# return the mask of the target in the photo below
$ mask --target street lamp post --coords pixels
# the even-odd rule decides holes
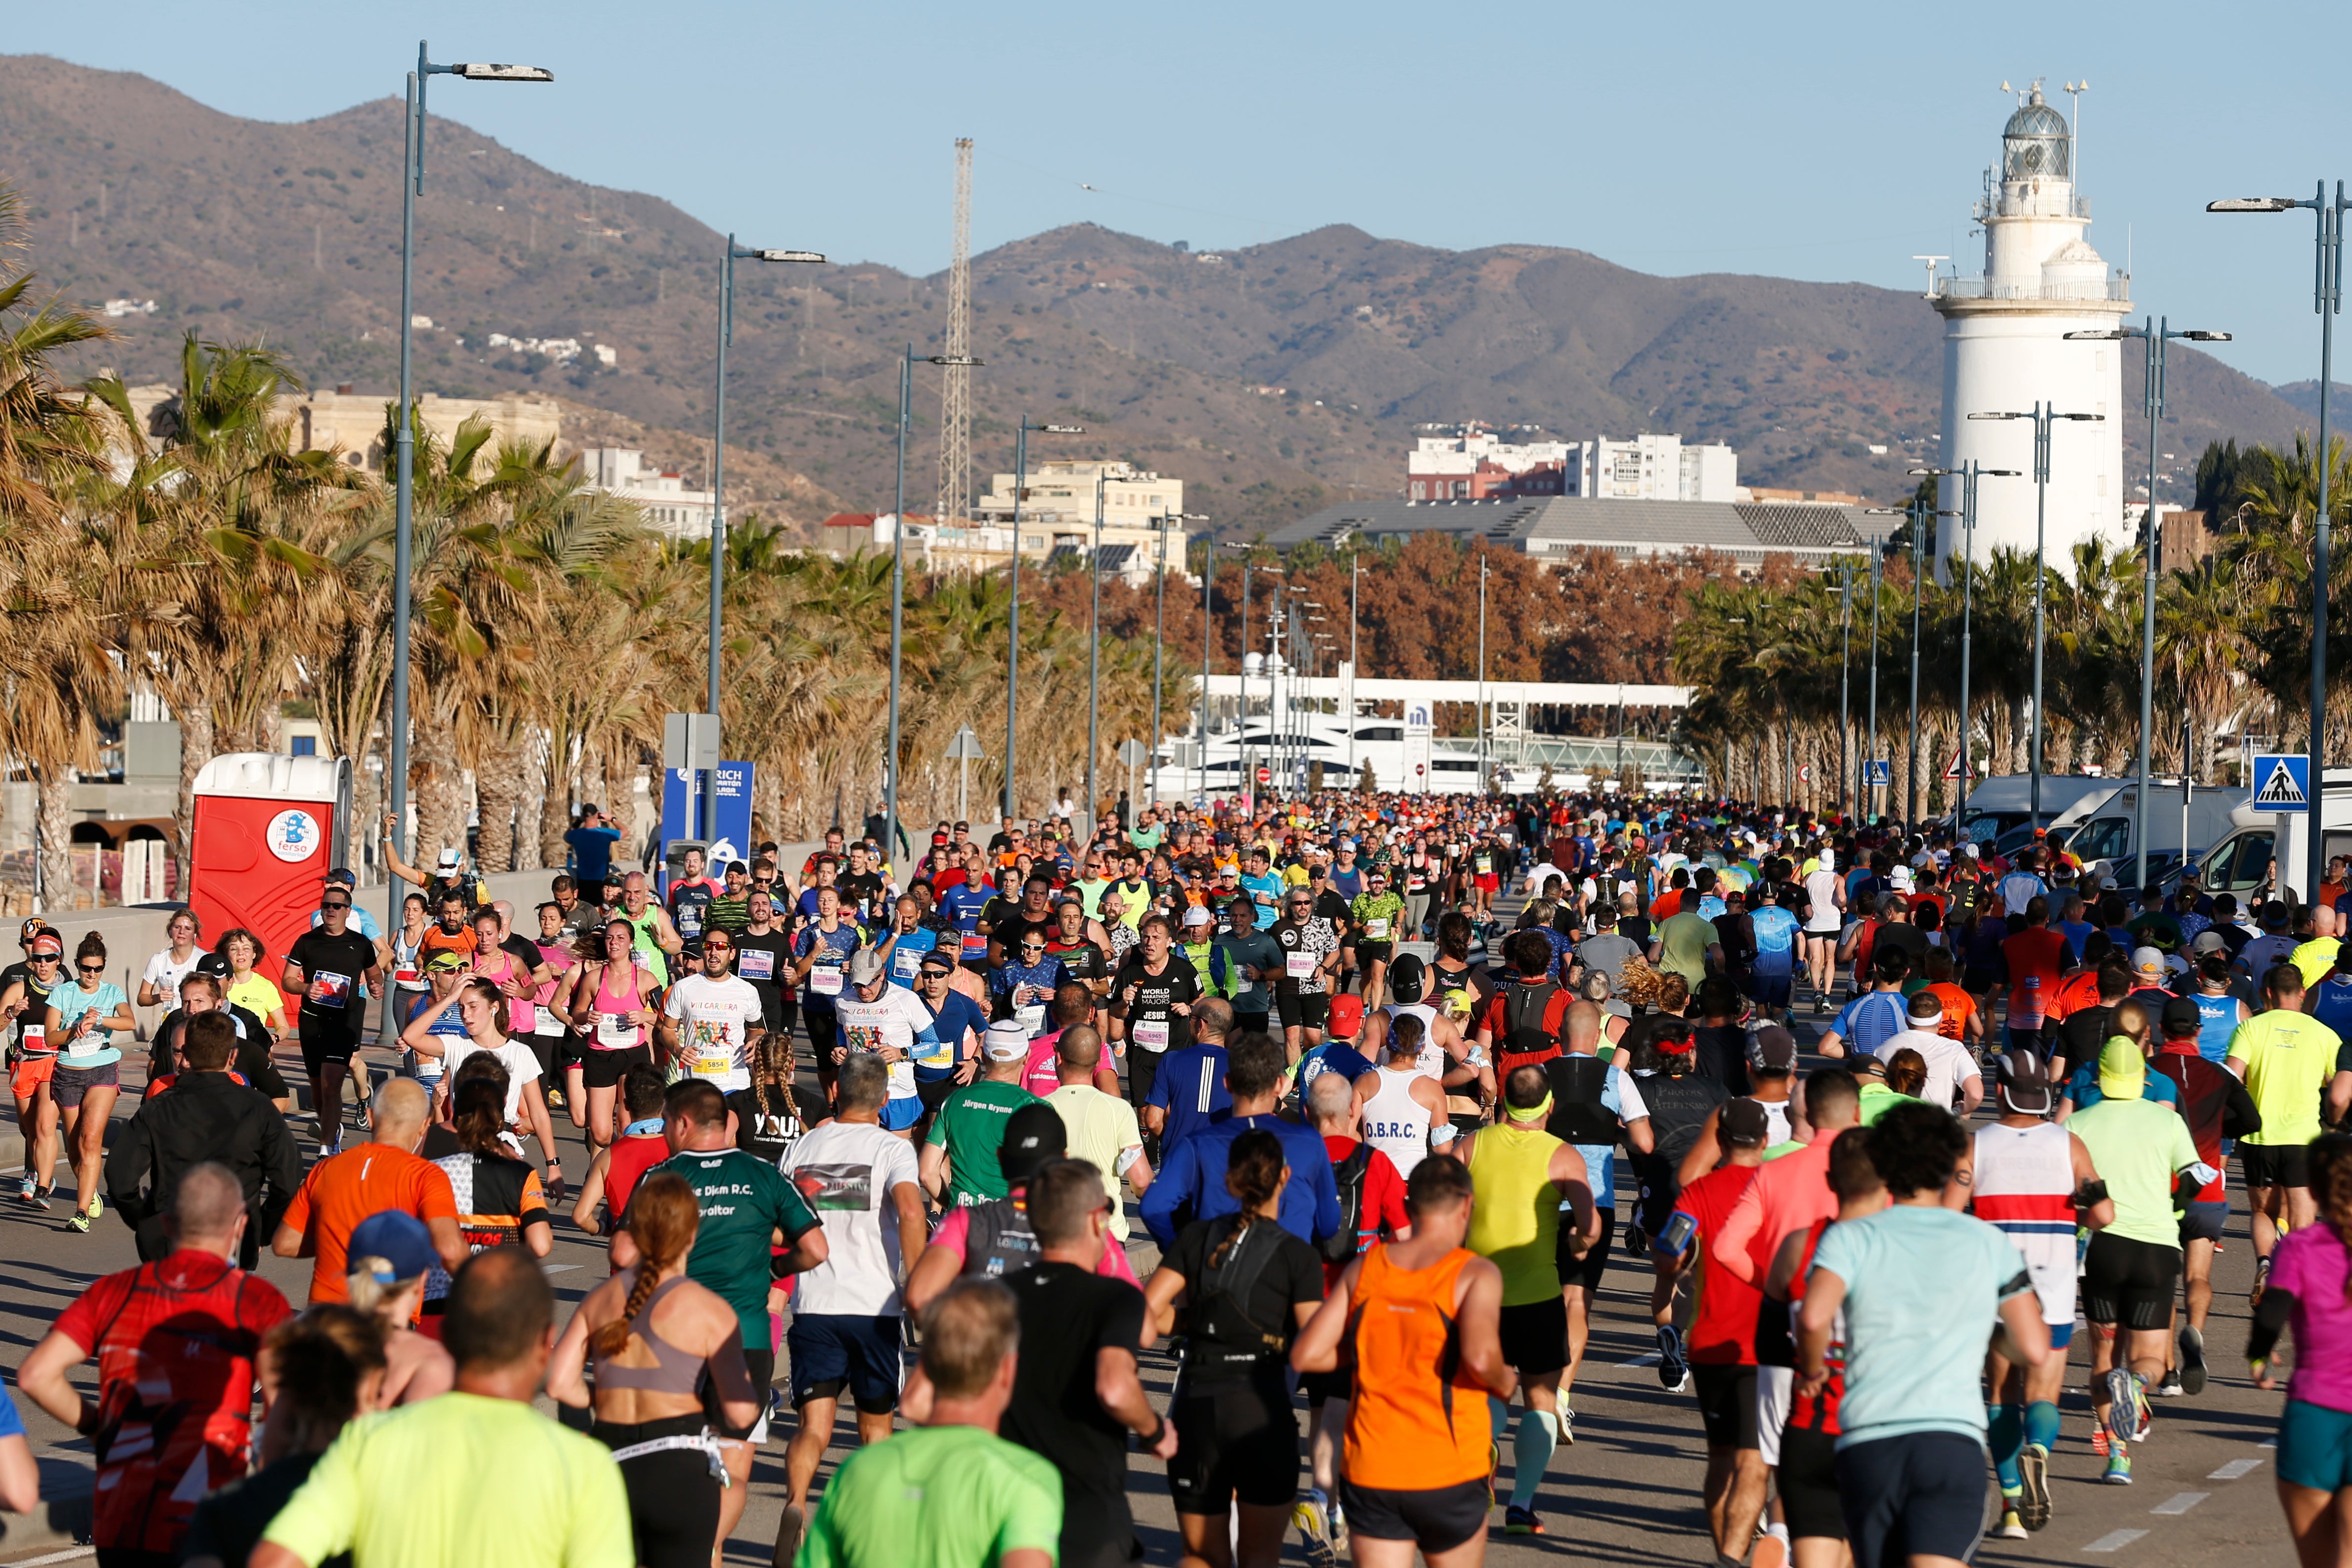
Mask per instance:
[[[2042,826],[2040,807],[2044,732],[2043,686],[2045,632],[2046,541],[2046,491],[2050,470],[2053,427],[2055,421],[2103,422],[2103,414],[2060,413],[2044,402],[2037,401],[2032,412],[1984,412],[1967,415],[1969,420],[2007,421],[2030,418],[2034,427],[2033,472],[2037,501],[2032,687],[2032,722],[2030,747],[2030,809],[2032,825],[2038,829]]]
[[[1007,747],[1004,766],[1003,817],[1008,827],[1014,816],[1017,740],[1021,537],[1021,506],[1025,498],[1026,439],[1029,433],[1083,434],[1085,426],[1031,423],[1024,414],[1018,427],[1009,576],[1010,599],[1008,641]]]
[[[894,837],[902,836],[898,817],[904,576],[903,564],[907,521],[904,509],[906,450],[910,416],[911,371],[914,363],[927,363],[945,367],[979,368],[985,363],[969,355],[917,356],[910,342],[901,359],[893,541],[889,693],[885,789],[884,858],[889,860]]]
[[[408,755],[408,709],[415,404],[412,389],[415,201],[423,187],[426,89],[431,76],[447,74],[474,81],[552,82],[552,72],[535,67],[487,63],[433,64],[425,42],[420,39],[416,67],[406,80],[400,321],[399,414],[395,425],[395,512],[394,609],[394,663],[389,752],[389,813],[395,820],[395,838],[405,839]],[[386,930],[400,921],[401,898],[394,879]]]
[[[1906,516],[1910,522],[1911,565],[1915,586],[1915,604],[1910,661],[1910,713],[1906,762],[1906,821],[1916,825],[1922,813],[1924,795],[1918,785],[1918,723],[1921,616],[1924,594],[1923,531],[1930,513],[1917,496],[1904,508],[1866,508],[1870,515]],[[1874,619],[1872,694],[1873,750],[1874,753],[1876,632]],[[1884,555],[1883,542],[1874,556],[1874,575]],[[1874,618],[1879,591],[1874,586]]]
[[[1849,695],[1851,663],[1851,590],[1854,570],[1851,562],[1842,561],[1838,563],[1841,578],[1842,661],[1840,692],[1841,722],[1839,742],[1841,785],[1841,809],[1850,813],[1853,799],[1848,793],[1853,778],[1849,748],[1850,726]]]
[[[1089,697],[1086,778],[1089,844],[1099,835],[1099,804],[1097,790],[1097,760],[1098,713],[1098,669],[1100,641],[1099,615],[1102,535],[1106,474],[1098,469],[1096,484],[1096,504],[1092,549],[1088,559],[1091,594],[1088,674]]]
[[[740,247],[730,233],[725,242],[721,270],[714,407],[713,509],[710,528],[710,580],[709,595],[707,711],[719,713],[725,537],[723,465],[727,351],[731,342],[734,262],[741,258],[774,263],[824,264],[825,256],[813,251]],[[700,789],[700,836],[707,841],[711,837],[716,790]]]
[[[2178,331],[2168,329],[2168,318],[2148,317],[2143,328],[2078,331],[2065,334],[2067,340],[2117,341],[2138,338],[2146,342],[2143,408],[2149,420],[2147,507],[2143,519],[2142,542],[2144,591],[2140,721],[2137,798],[2137,886],[2145,888],[2148,879],[2148,797],[2151,790],[2149,742],[2153,721],[2154,629],[2158,563],[2156,492],[2158,430],[2164,402],[2166,343],[2169,341],[2231,342],[2230,333],[2189,330]],[[2184,863],[2189,847],[2183,842]]]
[[[1879,612],[1883,542],[1874,540],[1872,546],[1870,652],[1866,729],[1868,737],[1863,764],[1863,784],[1858,798],[1864,821],[1869,820],[1872,799],[1868,771],[1875,765],[1876,739]]]
[[[1972,775],[1970,751],[1970,686],[1972,643],[1973,531],[1975,525],[1979,480],[1985,477],[2021,477],[2020,471],[1985,468],[1974,458],[1957,468],[1909,470],[1914,475],[1932,474],[1955,476],[1962,479],[1962,506],[1959,513],[1964,536],[1963,606],[1958,718],[1958,792],[1953,817],[1956,831],[1964,829],[1964,815]]]
[[[1359,669],[1358,620],[1360,583],[1363,569],[1351,549],[1349,557],[1350,575],[1350,600],[1349,667],[1346,707],[1349,738],[1349,789],[1353,789],[1359,774],[1356,747],[1357,731],[1359,726],[1355,697],[1355,685]]]
[[[1161,743],[1162,692],[1162,665],[1164,644],[1164,621],[1167,560],[1168,525],[1172,521],[1207,521],[1204,514],[1162,513],[1160,521],[1160,542],[1155,621],[1153,701],[1150,787],[1150,803],[1155,809],[1160,802],[1159,784],[1159,749]]]
[[[1213,602],[1215,575],[1216,542],[1213,537],[1206,541],[1202,581],[1203,627],[1199,742],[1200,782],[1199,798],[1205,807],[1209,782],[1206,752],[1209,738],[1209,701],[1212,641],[1213,631]]]
[[[1487,733],[1486,684],[1486,616],[1488,564],[1483,550],[1480,556],[1478,658],[1478,699],[1476,711],[1477,733],[1477,792],[1483,796],[1487,788]]]
[[[2227,200],[2210,203],[2209,213],[2272,212],[2310,208],[2315,215],[2315,311],[2321,317],[2322,336],[2317,425],[2318,479],[2313,565],[2314,601],[2309,752],[2313,819],[2308,834],[2307,897],[2315,901],[2325,879],[2326,847],[2321,820],[2325,793],[2324,756],[2326,691],[2330,545],[2328,413],[2332,370],[2332,321],[2341,309],[2343,215],[2351,205],[2340,179],[2331,200],[2324,180],[2316,182],[2314,198],[2303,201],[2281,197]]]

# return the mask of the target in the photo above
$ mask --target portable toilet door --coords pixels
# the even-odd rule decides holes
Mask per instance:
[[[219,755],[205,764],[194,779],[189,905],[202,923],[204,945],[211,948],[226,930],[243,926],[256,934],[266,952],[261,972],[275,983],[289,944],[310,926],[328,870],[347,864],[352,795],[350,759],[247,752]]]

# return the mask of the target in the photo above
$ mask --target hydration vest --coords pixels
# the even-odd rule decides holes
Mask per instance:
[[[1544,1064],[1554,1098],[1554,1107],[1544,1129],[1551,1135],[1573,1145],[1613,1144],[1618,1137],[1618,1118],[1602,1104],[1609,1068],[1597,1056],[1562,1055]]]

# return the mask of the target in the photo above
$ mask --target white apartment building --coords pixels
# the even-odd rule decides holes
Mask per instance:
[[[1407,499],[1416,501],[1465,500],[1536,494],[1561,495],[1560,474],[1574,448],[1568,442],[1548,441],[1516,444],[1500,441],[1492,431],[1472,423],[1447,434],[1419,436],[1407,458]]]
[[[1602,437],[1568,444],[1564,494],[1587,499],[1670,500],[1728,503],[1739,500],[1736,452],[1723,444],[1685,446],[1679,436],[1643,433],[1624,441]]]
[[[1108,574],[1146,582],[1158,568],[1163,549],[1170,572],[1183,573],[1187,538],[1180,518],[1183,510],[1183,482],[1121,461],[1075,460],[1041,462],[1030,468],[1020,502],[1019,550],[1025,559],[1052,561],[1061,552],[1082,552],[1095,548],[1097,489],[1100,493],[1102,568]],[[972,521],[1003,536],[995,549],[1004,552],[1011,541],[1016,475],[999,472],[974,508]]]
[[[648,522],[660,531],[683,539],[709,538],[716,499],[709,489],[688,489],[679,472],[647,468],[641,449],[591,447],[579,456],[587,486],[639,504]]]

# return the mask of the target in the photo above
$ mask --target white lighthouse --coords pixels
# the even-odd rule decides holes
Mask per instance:
[[[2053,430],[2044,556],[2053,569],[2069,574],[2074,542],[2097,534],[2126,544],[2121,355],[2126,343],[2063,341],[2068,331],[2112,330],[2129,310],[2129,276],[2111,268],[2084,238],[2090,209],[2074,184],[2075,138],[2065,116],[2045,101],[2037,83],[2005,125],[1996,195],[1991,179],[1973,215],[1986,236],[1983,274],[1937,278],[1931,300],[1946,323],[1941,467],[1959,468],[1973,458],[1986,468],[2017,470],[2021,478],[1985,478],[1979,482],[1974,556],[1980,567],[1996,547],[2031,553],[2036,542],[2032,422],[1969,420],[1969,414],[2031,411],[2039,401],[2061,413],[2100,415],[2102,422],[2058,422]],[[1958,559],[1965,542],[1956,517],[1939,524],[1939,563]],[[1959,510],[1960,482],[1947,478],[1939,490],[1944,510]]]

